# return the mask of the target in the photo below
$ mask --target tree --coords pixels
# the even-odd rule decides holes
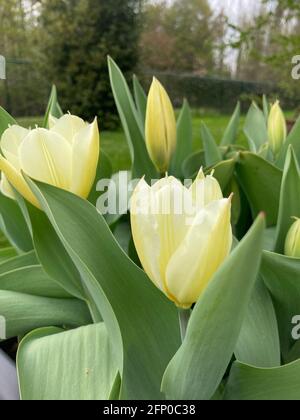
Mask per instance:
[[[56,84],[58,88],[62,105],[64,109],[88,119],[92,118],[97,114],[100,118],[101,127],[110,127],[116,121],[114,100],[111,91],[108,74],[107,63],[107,56],[111,55],[118,63],[127,76],[131,74],[137,64],[138,57],[139,13],[141,2],[137,0],[116,0],[112,1],[100,0],[42,0],[40,10],[40,40],[41,50],[45,58],[45,70],[48,80]]]

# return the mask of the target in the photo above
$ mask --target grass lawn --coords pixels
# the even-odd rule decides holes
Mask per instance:
[[[110,158],[112,162],[114,171],[115,173],[119,170],[126,170],[130,168],[130,158],[129,151],[123,131],[121,129],[116,131],[105,131],[101,132],[101,146],[103,150]],[[204,113],[203,115],[198,111],[193,111],[193,149],[196,150],[201,149],[202,145],[200,134],[201,121],[204,121],[210,129],[218,142],[220,141],[230,119],[230,116],[211,112]],[[31,117],[29,118],[19,118],[18,121],[23,127],[33,127],[36,125],[42,125],[42,118],[35,118]],[[245,116],[241,117],[238,139],[238,144],[246,145],[246,140],[243,132],[243,128],[245,120]],[[292,114],[291,113],[287,113],[289,118]]]

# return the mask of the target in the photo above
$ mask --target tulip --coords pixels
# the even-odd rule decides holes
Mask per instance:
[[[2,193],[14,199],[14,195],[11,185],[26,199],[35,206],[41,207],[25,180],[23,173],[34,179],[71,192],[83,198],[87,198],[94,182],[99,156],[99,132],[96,118],[92,124],[85,123],[82,119],[68,114],[58,119],[52,119],[51,129],[38,128],[28,130],[16,125],[11,126],[3,133],[0,144],[3,155],[0,155],[0,168],[2,172],[1,189]]]
[[[137,252],[144,270],[155,285],[171,300],[180,308],[188,309],[197,301],[218,269],[231,251],[233,236],[230,222],[231,216],[231,197],[224,200],[218,181],[211,176],[205,177],[201,171],[195,182],[189,189],[183,186],[181,182],[172,177],[167,177],[159,181],[151,187],[146,183],[144,179],[140,181],[133,194],[131,202],[131,221],[133,237]]]
[[[290,228],[286,238],[285,247],[285,255],[291,257],[300,258],[300,219],[296,219],[296,220]]]
[[[146,144],[149,155],[159,172],[164,174],[168,169],[171,159],[176,147],[176,121],[174,111],[169,97],[164,88],[157,79],[154,78],[149,92],[147,105],[145,129],[146,140]]]
[[[275,157],[278,155],[282,146],[286,140],[287,136],[287,127],[285,118],[280,106],[279,101],[276,101],[272,107],[269,115],[268,122],[268,129],[269,143]]]

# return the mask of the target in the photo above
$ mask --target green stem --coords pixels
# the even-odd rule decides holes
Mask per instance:
[[[178,308],[179,320],[181,336],[182,342],[183,342],[186,335],[188,324],[191,314],[191,310],[189,309],[185,310],[187,309]]]

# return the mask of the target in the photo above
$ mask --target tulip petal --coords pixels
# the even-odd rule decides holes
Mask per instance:
[[[20,172],[17,171],[11,163],[0,155],[0,169],[5,175],[7,179],[14,187],[24,198],[35,206],[40,208],[40,204],[30,189],[28,185]]]
[[[166,273],[166,282],[168,290],[176,299],[178,305],[187,308],[197,301],[203,291],[214,274],[218,269],[230,252],[232,244],[232,232],[230,223],[231,209],[231,199],[223,199],[209,204],[197,214],[193,224],[190,228],[188,233],[179,248],[173,255],[168,265]]]
[[[88,197],[95,179],[99,159],[100,145],[99,129],[98,128],[97,119],[95,119],[93,123],[84,127],[75,137],[72,152],[72,180],[71,191],[76,194],[84,198]]]
[[[86,123],[80,118],[79,117],[68,114],[67,114],[58,119],[57,119],[55,123],[51,120],[51,131],[56,133],[60,135],[67,140],[71,144],[75,141],[75,137],[79,132],[85,128],[86,128]]]
[[[193,217],[193,207],[190,193],[179,181],[171,177],[163,179],[158,182],[151,188],[143,181],[140,183],[133,196],[131,210],[132,214],[131,219],[134,242],[142,264],[146,272],[150,278],[171,300],[176,301],[168,289],[165,280],[166,268],[170,259],[185,237],[188,227],[188,223],[189,217]],[[138,215],[137,209],[140,210]]]
[[[7,178],[3,172],[2,171],[1,178],[0,187],[1,193],[7,197],[15,200],[15,195]]]
[[[70,144],[64,138],[57,134],[46,129],[38,128],[39,129],[32,130],[23,141],[19,149],[19,154],[21,166],[24,172],[29,176],[35,179],[55,186],[64,189],[68,189],[71,182],[71,161],[72,154]]]
[[[163,291],[163,283],[161,278],[159,265],[160,247],[159,237],[157,227],[157,223],[155,215],[151,211],[151,202],[153,195],[149,186],[144,180],[141,180],[131,197],[131,226],[133,238],[138,255],[142,265],[145,271],[154,284]]]
[[[4,155],[12,164],[14,166],[18,169],[20,168],[18,153],[19,148],[22,143],[24,139],[31,131],[17,125],[14,125],[5,130],[1,138],[1,149]]]
[[[192,185],[190,189],[193,196],[193,201],[198,210],[204,207],[210,203],[217,200],[222,200],[223,196],[221,188],[217,180],[211,175],[205,177],[202,170],[198,173],[198,176]]]

